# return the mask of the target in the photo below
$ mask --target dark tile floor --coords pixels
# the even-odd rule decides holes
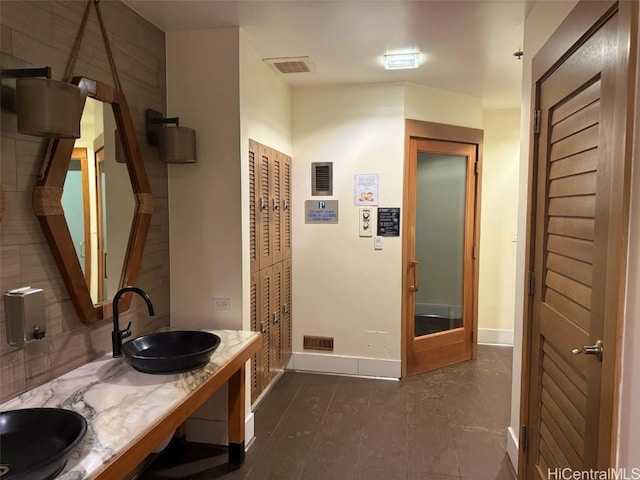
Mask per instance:
[[[245,465],[238,471],[226,466],[226,449],[174,442],[139,479],[144,480],[177,479],[318,480],[514,480],[515,476],[506,454],[506,429],[509,423],[512,348],[480,346],[477,360],[445,368],[399,382],[290,372],[285,373],[255,411],[256,440],[248,451]]]

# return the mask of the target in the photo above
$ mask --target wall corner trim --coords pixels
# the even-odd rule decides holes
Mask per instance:
[[[519,446],[518,439],[516,433],[510,425],[507,430],[507,453],[513,467],[516,472],[518,471],[518,462]]]

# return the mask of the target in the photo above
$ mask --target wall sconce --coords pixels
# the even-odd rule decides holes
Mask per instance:
[[[196,163],[196,143],[195,130],[179,126],[179,117],[164,118],[161,113],[151,109],[146,109],[146,134],[148,143],[155,146],[159,146],[160,152],[160,160],[166,163]],[[176,124],[172,127],[164,127],[168,124]]]
[[[16,100],[17,128],[20,133],[42,137],[67,138],[80,138],[80,120],[82,112],[82,99],[80,87],[72,84],[51,79],[51,67],[38,68],[2,69],[2,78],[16,78]]]

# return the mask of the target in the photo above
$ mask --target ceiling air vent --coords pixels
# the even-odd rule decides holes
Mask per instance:
[[[293,74],[310,73],[315,71],[315,66],[308,55],[303,57],[292,57],[270,58],[262,59],[274,69],[283,74]]]
[[[333,195],[332,167],[333,163],[331,162],[314,162],[312,165],[312,196],[329,196]]]
[[[303,348],[306,349],[332,351],[334,350],[334,337],[329,337],[311,336],[303,335]]]

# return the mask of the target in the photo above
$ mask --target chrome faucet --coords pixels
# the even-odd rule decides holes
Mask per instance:
[[[124,330],[120,330],[119,325],[119,309],[118,305],[120,298],[124,293],[131,292],[139,294],[146,302],[150,316],[154,316],[154,309],[148,294],[139,288],[131,286],[126,286],[121,289],[114,295],[113,302],[113,325],[114,329],[112,333],[112,339],[113,357],[118,357],[122,356],[122,340],[127,337],[131,336],[131,321]]]

